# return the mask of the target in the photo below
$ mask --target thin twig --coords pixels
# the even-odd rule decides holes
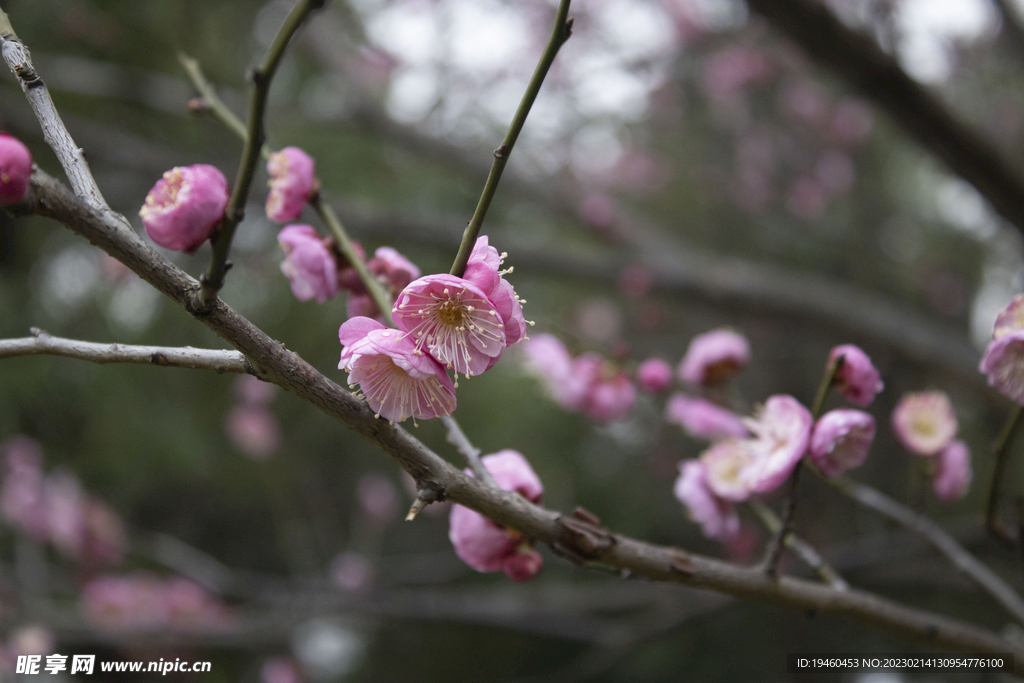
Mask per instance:
[[[795,553],[807,566],[818,574],[821,579],[837,590],[846,591],[850,589],[849,585],[839,574],[817,551],[812,545],[795,534],[791,532],[785,535],[785,545]],[[776,533],[782,528],[782,522],[770,507],[755,497],[747,501],[750,507],[769,531]]]
[[[823,477],[824,481],[856,502],[883,515],[917,533],[945,556],[958,569],[968,576],[1020,622],[1024,624],[1024,600],[996,574],[964,548],[934,521],[890,498],[872,487],[844,477]]]
[[[198,301],[200,307],[209,308],[224,283],[224,279],[229,268],[228,258],[235,229],[244,217],[244,208],[265,138],[264,115],[271,82],[289,41],[309,14],[323,5],[324,0],[299,0],[284,21],[266,55],[263,65],[252,71],[253,90],[246,136],[237,175],[225,213],[218,231],[211,241],[213,251],[209,267],[200,280],[201,284]]]
[[[375,418],[371,408],[270,337],[219,299],[208,312],[195,310],[193,294],[198,283],[131,231],[123,230],[117,220],[94,210],[38,168],[33,174],[25,208],[61,222],[126,265],[243,353],[251,362],[257,376],[285,388],[354,430],[393,459],[416,479],[419,491],[469,507],[499,524],[551,545],[556,544],[607,568],[658,581],[677,583],[804,611],[809,609],[854,619],[931,646],[964,652],[1013,654],[1014,674],[1024,677],[1024,648],[992,632],[968,623],[904,605],[860,589],[842,592],[821,584],[785,576],[772,579],[760,572],[670,547],[658,546],[620,535],[537,506],[517,494],[490,487],[456,469],[399,426]]]
[[[204,75],[197,59],[183,53],[178,53],[178,59],[184,68],[194,86],[201,95],[205,106],[219,120],[237,135],[240,139],[245,140],[248,134],[245,124],[226,105],[216,93],[212,85]],[[264,144],[260,151],[261,155],[266,161],[269,157],[271,151]]]
[[[572,20],[568,18],[570,0],[560,0],[559,6],[550,38],[513,118],[502,144],[494,152],[494,158],[482,193],[475,210],[465,230],[460,247],[449,274],[461,277],[465,271],[468,261],[514,145],[523,127],[548,71],[560,48],[570,37],[572,30]]]
[[[0,50],[8,67],[16,77],[41,127],[45,141],[54,152],[62,166],[75,193],[86,200],[93,207],[102,210],[109,210],[100,190],[90,170],[82,149],[77,146],[64,124],[42,79],[35,70],[28,48],[17,37],[6,13],[0,8]]]
[[[784,542],[791,529],[797,501],[797,488],[801,472],[803,468],[803,457],[800,458],[790,476],[789,483],[783,507],[781,522],[775,531],[766,551],[763,566],[764,571],[771,576],[775,576],[781,556]],[[819,417],[826,398],[835,381],[836,376],[844,361],[844,356],[840,355],[835,359],[829,362],[826,372],[818,389],[811,410],[812,426]],[[790,543],[784,543],[788,547]]]
[[[32,328],[33,337],[0,340],[0,359],[34,355],[56,355],[84,360],[100,364],[113,363],[123,363],[210,370],[220,373],[233,373],[244,374],[248,372],[246,360],[238,351],[230,350],[201,349],[189,347],[168,347],[129,345],[114,343],[106,344],[56,337],[36,328]]]
[[[1003,427],[993,447],[995,458],[995,462],[986,505],[986,527],[993,536],[1002,541],[1012,544],[1017,534],[1009,532],[999,518],[998,510],[1001,484],[1003,479],[1008,458],[1009,448],[1024,413],[1024,407],[1016,405],[1008,415]]]
[[[454,446],[465,459],[476,477],[489,486],[498,487],[491,474],[482,463],[480,456],[481,451],[471,443],[457,422],[449,416],[442,416],[440,420],[445,429],[447,441]]]

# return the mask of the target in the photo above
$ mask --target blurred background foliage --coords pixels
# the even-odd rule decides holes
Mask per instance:
[[[730,390],[743,411],[775,392],[810,402],[833,344],[859,343],[881,368],[887,389],[870,409],[881,427],[870,460],[856,475],[904,501],[917,489],[914,468],[888,429],[888,415],[903,391],[937,387],[952,395],[977,475],[969,497],[951,507],[915,500],[1018,586],[1020,561],[985,538],[979,520],[991,467],[990,445],[1008,408],[973,370],[996,313],[1020,287],[1021,241],[974,191],[907,138],[903,131],[732,0],[581,0],[573,9],[575,33],[555,62],[485,226],[538,330],[556,333],[576,351],[598,350],[630,368],[652,354],[676,364],[693,335],[726,324],[750,337],[754,360]],[[98,632],[78,616],[77,590],[88,577],[55,556],[44,556],[51,594],[45,610],[21,599],[16,538],[0,534],[0,619],[8,637],[33,624],[47,625],[58,641],[52,652],[100,652],[100,659],[182,657],[215,662],[202,681],[258,681],[265,658],[289,655],[312,680],[782,680],[786,651],[907,652],[916,647],[855,624],[579,570],[547,552],[544,574],[525,587],[463,567],[449,545],[444,505],[409,524],[399,522],[410,499],[407,478],[387,458],[311,407],[283,393],[269,403],[284,438],[268,459],[250,459],[225,435],[225,418],[237,403],[234,376],[33,356],[0,363],[0,438],[28,434],[45,447],[46,469],[68,467],[127,522],[132,543],[121,572],[188,573],[213,558],[232,572],[223,596],[242,626],[234,637],[178,635],[167,648]],[[548,34],[553,7],[547,0],[334,0],[301,31],[273,85],[268,121],[271,146],[298,145],[313,154],[325,192],[367,251],[390,244],[428,272],[447,272],[496,147]],[[246,112],[246,70],[260,59],[291,2],[278,0],[8,0],[4,5],[113,208],[139,226],[138,211],[149,188],[171,166],[212,162],[232,179],[242,144],[215,119],[186,110],[193,92],[177,54],[195,56],[230,107]],[[460,384],[458,418],[472,441],[486,453],[512,447],[526,454],[546,485],[545,504],[562,511],[585,505],[616,532],[754,562],[766,536],[746,512],[749,547],[724,548],[703,538],[671,494],[678,463],[704,447],[662,420],[663,401],[644,396],[628,420],[603,427],[558,409],[510,350],[493,371]],[[25,337],[30,327],[89,341],[223,348],[221,341],[94,248],[48,220],[0,215],[0,337]],[[870,33],[1019,166],[1023,125],[1018,49],[986,0],[831,0],[846,22]],[[925,547],[814,481],[804,481],[796,526],[857,586],[998,628],[1004,615]],[[337,330],[345,315],[344,302],[296,303],[280,271],[275,227],[265,218],[262,174],[239,231],[224,300],[339,383]],[[58,167],[13,77],[0,78],[0,126],[28,143],[39,166],[56,176]],[[377,489],[385,519],[375,521],[356,491],[370,473],[393,485]],[[437,423],[422,422],[415,434],[454,463],[458,459]],[[339,554],[365,559],[370,576],[339,588]],[[886,333],[859,324],[894,309],[907,327]],[[194,276],[206,266],[206,249],[173,259]],[[818,309],[787,291],[844,295]],[[932,339],[931,353],[905,342],[916,329]],[[1020,491],[1019,466],[1006,490]]]

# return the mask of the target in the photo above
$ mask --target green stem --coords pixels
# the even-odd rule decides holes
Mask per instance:
[[[449,274],[461,277],[465,270],[470,256],[514,145],[523,127],[548,71],[560,48],[570,36],[572,31],[572,20],[567,18],[570,0],[560,0],[558,11],[550,38],[513,118],[502,144],[494,151],[494,159],[482,193],[474,213],[465,230],[460,247]]]
[[[764,572],[771,576],[776,576],[778,563],[781,558],[783,546],[791,530],[797,499],[797,488],[801,472],[803,468],[803,457],[797,463],[790,477],[789,486],[783,506],[781,524],[768,545],[763,566]],[[836,376],[844,361],[843,355],[839,355],[834,361],[830,362],[822,381],[818,389],[811,409],[812,427],[819,417],[826,398],[835,381]]]
[[[784,539],[785,545],[796,553],[808,567],[817,573],[822,580],[838,590],[849,590],[849,585],[829,563],[823,559],[814,547],[793,533],[788,533]],[[770,532],[777,533],[782,527],[782,522],[770,507],[756,498],[748,501],[750,507],[760,519],[762,523]]]
[[[195,88],[199,91],[207,108],[211,111],[213,115],[244,141],[249,134],[243,121],[230,110],[219,97],[210,83],[205,77],[197,59],[183,53],[178,53],[178,59],[186,71]],[[269,149],[264,148],[260,151],[265,159],[269,157]]]
[[[223,285],[226,273],[229,268],[228,257],[235,229],[244,216],[244,207],[255,172],[256,165],[265,140],[264,116],[270,84],[290,39],[308,15],[323,5],[324,0],[299,0],[289,13],[268,51],[263,65],[252,72],[253,88],[248,124],[239,168],[226,211],[218,232],[212,240],[213,253],[209,267],[200,280],[199,304],[203,307],[210,307]]]
[[[1016,405],[1009,414],[1001,432],[994,445],[995,463],[986,506],[986,526],[995,537],[1001,540],[1013,542],[1014,536],[1003,525],[999,520],[998,509],[1000,494],[1000,485],[1005,473],[1010,443],[1021,422],[1021,417],[1024,412],[1024,407]]]

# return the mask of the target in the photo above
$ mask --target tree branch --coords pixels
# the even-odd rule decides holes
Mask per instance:
[[[959,544],[956,540],[931,519],[901,504],[869,486],[844,477],[823,478],[826,482],[858,503],[883,515],[917,533],[939,551],[959,570],[968,576],[998,602],[1003,608],[1020,622],[1024,624],[1024,600],[996,574]]]
[[[28,49],[17,37],[6,13],[0,8],[0,51],[5,62],[18,81],[40,124],[45,140],[57,156],[76,194],[83,198],[93,207],[103,210],[109,209],[92,175],[82,149],[77,146],[64,124],[41,77],[36,72]]]
[[[1024,233],[1024,181],[990,142],[953,116],[939,100],[920,84],[909,77],[892,57],[881,50],[873,39],[847,27],[834,16],[826,4],[812,0],[748,0],[749,7],[763,16],[777,29],[798,44],[812,57],[841,76],[888,112],[908,134],[942,160],[957,174],[972,184],[990,203],[996,211]]]
[[[127,345],[118,343],[104,344],[56,337],[36,328],[32,328],[33,337],[0,340],[0,359],[34,355],[56,355],[84,360],[100,364],[113,363],[127,363],[210,370],[220,373],[236,373],[243,374],[249,372],[245,358],[238,351],[172,347]]]
[[[341,422],[382,450],[413,476],[419,489],[470,508],[503,525],[595,564],[653,580],[682,584],[757,601],[851,618],[936,647],[989,654],[1013,652],[1015,674],[1024,677],[1024,649],[978,626],[906,606],[857,589],[843,592],[812,582],[788,577],[771,579],[758,570],[743,568],[669,547],[648,544],[532,504],[519,495],[491,487],[453,467],[397,425],[376,418],[368,406],[272,339],[218,298],[209,310],[197,310],[193,304],[199,284],[121,223],[87,205],[50,176],[39,170],[35,171],[25,205],[40,214],[56,219],[121,261],[157,289],[172,299],[248,358],[256,376],[279,385]]]
[[[499,488],[490,473],[482,463],[480,456],[481,451],[472,444],[461,428],[457,421],[449,416],[442,416],[440,420],[446,432],[446,438],[464,458],[476,477],[489,486]]]

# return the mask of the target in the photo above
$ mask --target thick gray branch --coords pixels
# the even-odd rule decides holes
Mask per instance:
[[[189,347],[165,347],[128,345],[115,343],[105,344],[55,337],[33,327],[33,337],[0,340],[0,359],[33,355],[58,355],[102,364],[109,363],[129,363],[211,370],[221,373],[247,373],[245,358],[239,352],[228,350],[200,349]]]
[[[490,487],[452,466],[398,426],[375,418],[371,409],[218,299],[210,311],[199,314],[196,304],[198,283],[146,244],[119,220],[91,208],[44,172],[35,171],[27,203],[36,212],[58,220],[128,266],[149,283],[175,301],[251,360],[255,375],[291,391],[360,434],[391,457],[416,479],[418,488],[469,507],[500,524],[513,528],[576,560],[596,563],[632,576],[682,584],[791,608],[845,616],[933,646],[982,653],[1014,653],[1015,674],[1024,677],[1024,649],[977,626],[906,606],[860,590],[842,592],[806,580],[768,577],[763,573],[669,547],[657,546],[616,534],[590,523],[537,507],[517,494]]]

